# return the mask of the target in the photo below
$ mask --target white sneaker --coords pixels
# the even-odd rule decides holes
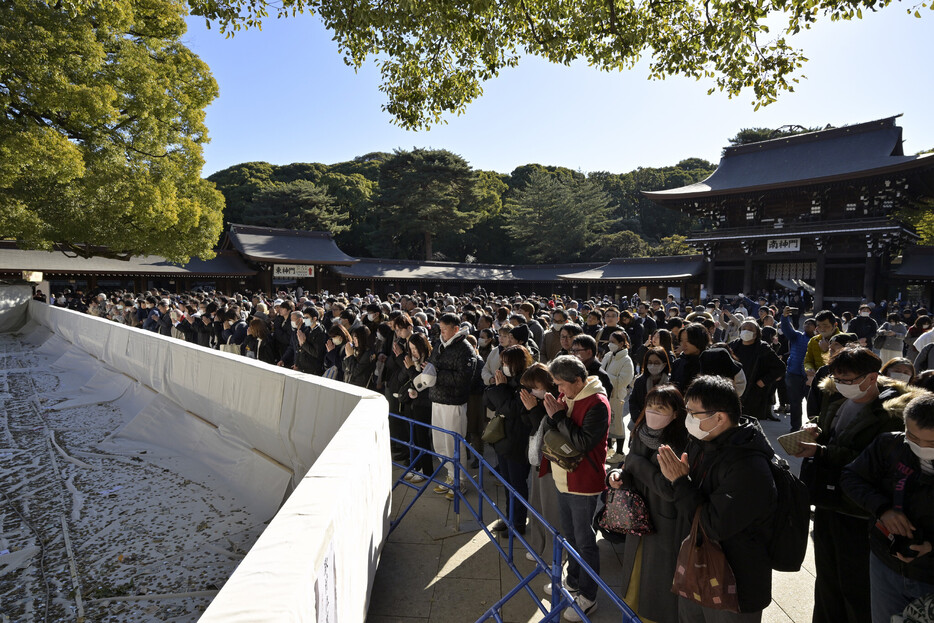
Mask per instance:
[[[590,617],[597,609],[597,604],[596,600],[591,601],[582,595],[577,595],[575,602],[583,612],[588,621]],[[574,609],[569,607],[564,611],[563,618],[567,621],[577,622],[586,620],[584,619]]]
[[[426,477],[418,473],[412,473],[410,478],[408,479],[410,483],[415,484],[420,484],[426,480]]]
[[[444,485],[439,484],[434,487],[433,492],[437,494],[447,494],[450,488],[453,484],[453,479],[449,479],[446,480]]]
[[[576,597],[579,593],[579,589],[570,587],[565,581],[564,587],[571,595]],[[552,596],[552,583],[549,583],[544,586],[544,591],[547,596]]]
[[[532,562],[536,562],[536,558],[534,556],[531,552],[527,551],[525,555],[526,559]],[[550,584],[549,586],[549,592],[550,590]]]

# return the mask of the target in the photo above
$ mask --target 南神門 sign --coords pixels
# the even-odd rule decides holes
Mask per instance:
[[[314,266],[312,265],[273,264],[273,278],[299,278],[314,277]]]
[[[795,252],[800,251],[800,238],[782,238],[780,239],[769,239],[767,245],[767,252]]]

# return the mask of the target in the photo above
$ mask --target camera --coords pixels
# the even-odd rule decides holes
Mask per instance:
[[[924,541],[919,538],[910,538],[899,535],[889,534],[889,553],[893,555],[900,554],[905,558],[914,558],[918,556],[919,552],[911,548],[912,545],[920,545]]]

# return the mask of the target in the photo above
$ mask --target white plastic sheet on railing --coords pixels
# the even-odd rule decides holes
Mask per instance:
[[[60,355],[56,363],[77,386],[68,387],[69,395],[56,394],[62,408],[87,403],[94,395],[125,407],[127,422],[102,443],[102,447],[129,448],[144,446],[162,456],[172,456],[184,470],[184,462],[196,462],[218,479],[236,487],[255,508],[274,513],[290,489],[288,499],[201,619],[205,621],[315,621],[322,603],[338,608],[341,620],[363,620],[383,540],[387,532],[391,491],[391,466],[389,454],[388,405],[381,395],[356,387],[271,366],[83,314],[29,300],[23,335],[46,355]]]

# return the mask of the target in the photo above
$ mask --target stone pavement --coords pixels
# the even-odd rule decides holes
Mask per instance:
[[[519,581],[484,532],[479,529],[466,508],[461,508],[461,531],[456,530],[452,502],[432,493],[430,487],[415,504],[385,543],[369,606],[367,623],[470,623],[477,620],[489,607],[515,587]],[[801,571],[795,573],[773,572],[773,601],[762,617],[765,623],[804,623],[812,620],[814,571],[813,551],[811,546]],[[601,559],[601,577],[617,594],[621,594],[622,545],[615,545],[598,537]],[[503,610],[503,620],[512,623],[531,623],[540,619],[542,615],[524,590],[507,603]],[[595,623],[622,620],[609,598],[598,597],[599,607],[592,619]],[[401,485],[394,491],[392,505],[393,519],[411,501],[415,491]],[[788,430],[788,419],[781,422],[763,422],[763,426],[777,452],[785,456],[775,438]],[[525,550],[516,541],[514,557],[517,568],[526,575],[534,570],[534,564],[525,558]],[[505,490],[487,479],[485,489],[501,508],[507,508]],[[530,584],[538,596],[548,603],[542,587],[550,580],[543,573]],[[497,517],[488,505],[484,510],[484,522],[490,525]],[[476,492],[468,492],[468,499],[476,508],[478,497]],[[791,458],[792,468],[797,474],[799,460]],[[506,539],[499,539],[506,550]]]

